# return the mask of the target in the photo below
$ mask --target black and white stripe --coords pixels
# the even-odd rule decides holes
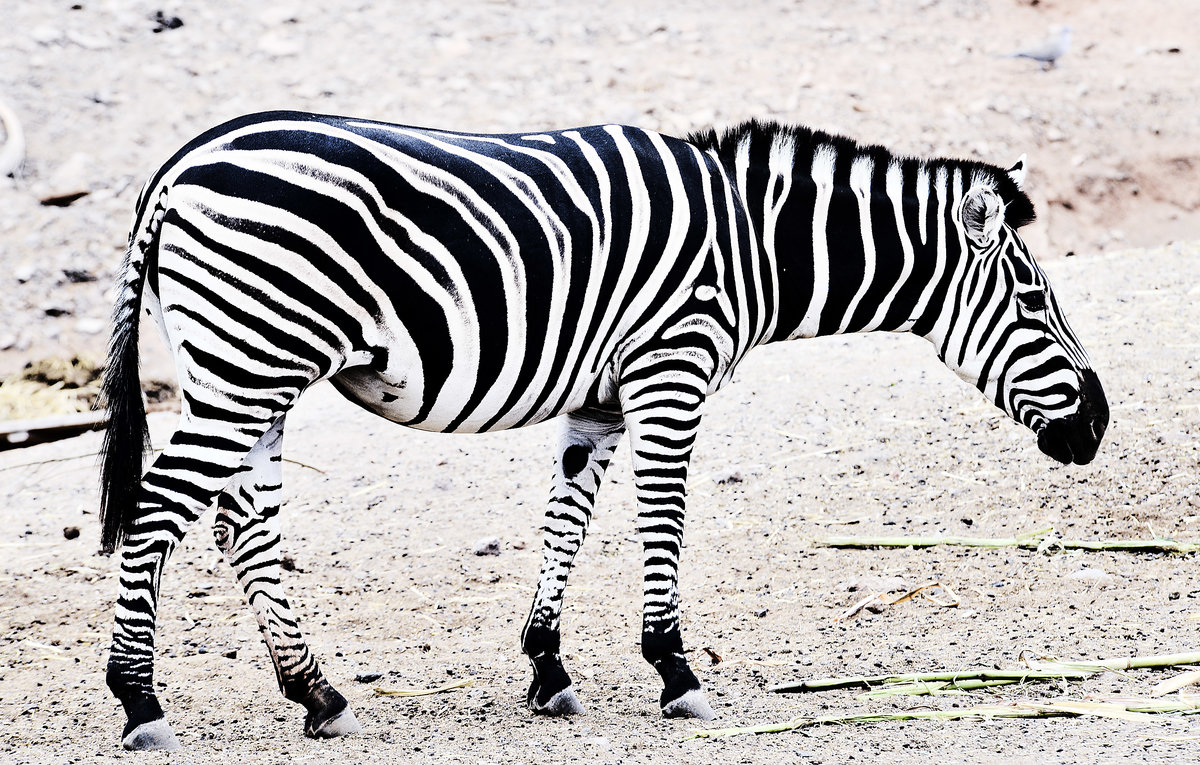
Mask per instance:
[[[546,522],[543,569],[522,640],[535,672],[527,703],[536,711],[562,715],[582,710],[559,656],[559,621],[567,575],[584,537],[603,473],[623,432],[630,432],[644,557],[643,655],[663,676],[662,708],[666,715],[710,717],[712,713],[683,655],[677,582],[687,469],[705,398],[724,384],[747,351],[764,342],[845,332],[912,331],[931,339],[946,364],[1039,434],[1041,448],[1062,461],[1090,461],[1108,417],[1088,360],[1015,230],[1033,215],[1019,184],[1023,172],[963,161],[910,159],[806,129],[752,123],[719,135],[711,131],[681,140],[630,127],[609,125],[526,135],[472,135],[297,113],[250,115],[211,130],[181,149],[146,185],[138,202],[122,284],[105,390],[111,413],[103,477],[104,548],[124,543],[116,625],[107,681],[127,711],[126,746],[152,749],[176,744],[153,692],[152,655],[159,579],[166,559],[204,509],[218,502],[217,538],[254,607],[285,695],[307,707],[306,734],[330,737],[358,730],[344,698],[326,682],[306,645],[279,583],[280,460],[285,414],[307,386],[327,378],[347,397],[390,420],[431,431],[476,432],[518,427],[565,415]],[[145,432],[137,382],[137,312],[144,307],[156,318],[177,365],[184,408],[179,429],[143,478],[139,470]]]

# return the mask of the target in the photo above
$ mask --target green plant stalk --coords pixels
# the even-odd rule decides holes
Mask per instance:
[[[817,546],[848,549],[867,548],[893,548],[947,546],[956,546],[994,549],[1015,547],[1023,549],[1039,550],[1043,545],[1057,546],[1063,549],[1075,549],[1091,551],[1164,552],[1183,553],[1200,553],[1200,542],[1183,542],[1167,539],[1145,540],[1078,540],[1050,538],[1043,538],[1047,531],[1018,537],[998,538],[959,537],[955,536],[931,537],[829,537],[813,540]]]
[[[1030,669],[1020,670],[999,670],[986,668],[930,673],[913,673],[893,675],[855,676],[807,680],[796,683],[772,686],[770,691],[780,693],[804,692],[856,687],[871,689],[879,685],[895,683],[917,683],[960,682],[968,680],[1002,680],[1012,682],[1021,682],[1029,680],[1082,679],[1089,677],[1102,670],[1064,667],[1056,670]]]
[[[786,732],[819,725],[867,723],[894,721],[930,720],[953,721],[963,719],[1073,717],[1093,715],[1128,719],[1131,714],[1200,714],[1200,700],[1161,701],[1150,699],[1124,699],[1117,702],[1098,703],[1069,701],[1036,703],[1022,703],[1007,706],[995,705],[949,710],[917,710],[887,713],[874,713],[843,715],[829,715],[812,718],[794,718],[784,723],[721,729],[694,729],[687,739],[727,737],[741,735]]]
[[[1091,661],[1057,661],[1037,663],[1036,668],[1040,670],[1053,671],[1057,668],[1076,669],[1090,669],[1097,672],[1107,670],[1123,670],[1153,668],[1163,668],[1200,663],[1200,652],[1113,658]]]
[[[968,679],[931,683],[927,682],[907,683],[885,683],[884,687],[857,695],[856,700],[864,700],[904,695],[910,696],[931,695],[945,695],[957,693],[964,693],[975,690],[1018,683],[1018,679]]]

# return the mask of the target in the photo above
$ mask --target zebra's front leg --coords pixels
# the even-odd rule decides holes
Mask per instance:
[[[642,655],[662,677],[664,686],[659,703],[664,716],[709,720],[716,717],[685,657],[681,632],[678,579],[678,567],[682,544],[686,483],[690,458],[707,390],[707,378],[702,369],[688,370],[690,358],[667,365],[669,369],[661,379],[647,375],[635,383],[621,387],[622,406],[630,432],[633,465],[638,505],[638,532],[643,545],[644,571]]]
[[[279,512],[281,500],[283,418],[281,417],[247,456],[243,470],[219,496],[214,533],[216,541],[236,575],[254,611],[283,695],[306,708],[305,735],[315,738],[329,738],[360,732],[361,728],[346,700],[323,676],[300,631],[281,582]]]
[[[534,676],[527,697],[527,706],[536,713],[559,716],[582,713],[584,709],[575,694],[560,655],[560,620],[565,586],[574,559],[584,539],[602,477],[624,430],[624,425],[619,413],[596,410],[586,410],[566,415],[561,428],[552,490],[543,527],[543,566],[529,616],[522,633],[522,649],[531,662]]]

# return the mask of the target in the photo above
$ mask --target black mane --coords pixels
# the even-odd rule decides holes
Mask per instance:
[[[720,133],[712,128],[692,132],[684,139],[704,151],[714,150],[727,167],[732,167],[737,146],[747,136],[753,141],[770,141],[782,134],[788,136],[794,143],[798,152],[810,153],[820,146],[830,146],[840,155],[847,153],[857,156],[870,156],[877,164],[898,161],[902,166],[922,165],[932,172],[941,167],[961,170],[966,178],[979,173],[993,179],[997,193],[1006,204],[1005,221],[1010,227],[1017,228],[1032,223],[1036,216],[1033,201],[1015,184],[1005,168],[977,161],[945,158],[919,158],[897,154],[882,146],[862,143],[847,137],[828,133],[799,125],[786,125],[771,121],[751,120],[726,129]]]

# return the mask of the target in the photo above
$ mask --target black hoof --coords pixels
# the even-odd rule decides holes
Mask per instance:
[[[535,683],[528,694],[527,703],[530,710],[537,714],[557,717],[581,714],[586,711],[573,690],[570,686],[551,695],[547,698],[539,692]]]
[[[332,738],[361,732],[361,728],[348,704],[347,699],[326,682],[322,681],[303,702],[308,711],[306,718],[304,733],[311,738]]]
[[[534,713],[552,716],[563,716],[584,713],[584,709],[573,689],[571,680],[562,664],[560,655],[556,653],[545,653],[530,659],[534,673],[534,679],[527,694],[527,705]]]
[[[151,751],[155,750],[172,751],[181,749],[181,745],[165,719],[160,718],[137,726],[123,735],[122,742],[124,749],[134,751]]]
[[[691,718],[704,721],[715,719],[716,715],[706,698],[704,692],[698,688],[688,691],[674,700],[661,704],[662,714],[668,718]]]

